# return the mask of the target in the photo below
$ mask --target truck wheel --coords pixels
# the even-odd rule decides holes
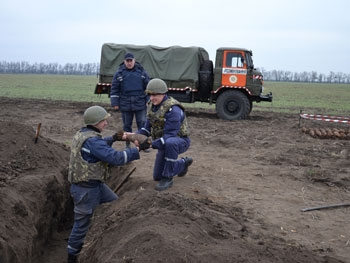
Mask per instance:
[[[208,100],[210,96],[212,90],[213,80],[213,62],[210,60],[204,60],[200,67],[199,76],[199,92],[201,100],[204,101]]]
[[[249,115],[251,108],[250,102],[245,94],[237,90],[227,90],[222,93],[218,98],[216,102],[216,110],[217,114],[221,119],[234,120],[245,119]]]

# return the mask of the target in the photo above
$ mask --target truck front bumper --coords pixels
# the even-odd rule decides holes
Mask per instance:
[[[273,98],[272,92],[269,93],[265,95],[262,95],[262,93],[259,97],[259,98],[257,102],[264,101],[272,102]]]

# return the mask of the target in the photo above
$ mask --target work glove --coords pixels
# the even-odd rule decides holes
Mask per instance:
[[[117,132],[113,135],[112,134],[113,142],[118,141],[122,141],[123,139],[122,140],[123,134],[124,132],[119,131]]]
[[[139,151],[146,150],[150,148],[151,146],[151,139],[152,138],[148,137],[146,139],[141,142],[137,143],[139,144],[138,148],[139,146]]]

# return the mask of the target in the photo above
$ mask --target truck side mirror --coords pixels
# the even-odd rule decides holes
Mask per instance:
[[[245,58],[241,57],[241,62],[243,66],[244,64],[244,59]]]

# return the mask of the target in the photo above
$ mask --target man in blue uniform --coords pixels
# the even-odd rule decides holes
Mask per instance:
[[[166,84],[162,79],[155,78],[149,82],[146,89],[146,93],[150,96],[150,100],[148,104],[146,125],[137,132],[148,136],[152,136],[152,148],[158,150],[154,166],[153,179],[160,182],[156,186],[156,190],[161,191],[167,189],[173,185],[173,177],[176,176],[182,177],[186,175],[189,166],[192,164],[193,160],[190,156],[178,159],[178,155],[187,151],[190,146],[189,130],[184,107],[175,99],[167,95],[168,89]]]
[[[144,150],[137,147],[125,149],[124,151],[117,151],[112,148],[112,143],[118,139],[116,135],[103,138],[101,133],[107,125],[107,118],[111,116],[101,106],[91,106],[84,113],[84,122],[86,126],[80,129],[75,135],[72,142],[68,175],[68,179],[71,184],[70,190],[74,203],[74,224],[68,242],[67,251],[68,249],[68,263],[77,262],[77,258],[83,246],[84,240],[89,228],[91,219],[95,209],[99,204],[119,199],[118,197],[104,182],[110,175],[110,170],[111,166],[120,166],[132,161],[140,158],[139,150]]]
[[[120,110],[122,114],[124,132],[132,132],[132,127],[134,116],[135,116],[137,126],[139,130],[143,126],[146,119],[146,104],[148,100],[145,90],[150,79],[148,74],[140,63],[136,62],[133,53],[127,53],[123,62],[119,67],[113,78],[110,95],[111,101],[111,105],[116,110]],[[131,145],[127,141],[127,146]]]

